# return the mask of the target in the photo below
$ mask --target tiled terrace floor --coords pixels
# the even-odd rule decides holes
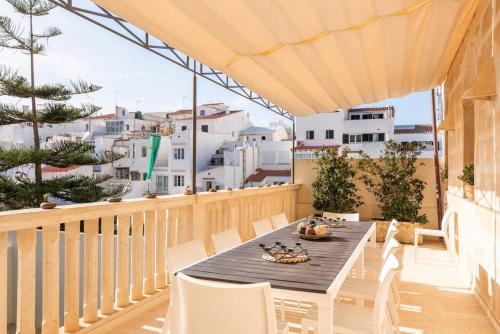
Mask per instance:
[[[413,246],[409,245],[404,246],[403,259],[404,266],[401,276],[401,296],[402,304],[399,312],[401,319],[401,333],[407,334],[495,334],[494,330],[471,291],[467,287],[465,281],[441,243],[427,243],[419,248],[418,259],[415,264]],[[128,334],[144,334],[161,333],[166,311],[166,306],[161,306],[148,312],[141,317],[136,318],[115,329],[113,333]],[[296,322],[300,319],[301,314],[291,312],[289,321]],[[292,324],[291,332],[300,334],[300,329]]]

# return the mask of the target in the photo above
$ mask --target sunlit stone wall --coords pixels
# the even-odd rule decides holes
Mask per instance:
[[[497,95],[500,77],[500,3],[496,1],[481,1],[480,7],[452,65],[445,83],[446,118],[453,120],[454,129],[447,132],[447,162],[449,170],[449,187],[447,195],[449,206],[458,213],[455,246],[458,251],[458,262],[465,277],[471,281],[477,296],[497,327],[500,320],[500,261],[498,242],[500,238],[500,178],[500,103]],[[475,164],[475,181],[474,200],[464,199],[462,182],[457,178],[462,172],[464,166],[471,163]],[[496,14],[492,7],[496,2]]]

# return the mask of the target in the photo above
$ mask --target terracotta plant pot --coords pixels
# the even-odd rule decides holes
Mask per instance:
[[[146,199],[152,199],[156,198],[156,194],[152,193],[149,193],[144,196]]]
[[[405,222],[400,222],[399,228],[399,232],[395,238],[400,242],[406,244],[413,244],[414,242],[415,228],[420,228],[422,224],[417,223]],[[384,220],[380,220],[374,219],[376,223],[376,242],[384,242],[387,231],[390,221]],[[419,240],[418,243],[419,245],[423,244],[423,236],[419,236]]]
[[[108,199],[107,202],[112,203],[114,203],[121,202],[122,198],[120,197],[112,197]]]
[[[213,188],[211,188],[207,191],[212,192],[217,192],[217,190],[216,189],[212,187]]]
[[[57,205],[56,203],[48,202],[43,202],[40,204],[40,208],[45,209],[52,209],[56,207]]]
[[[474,200],[474,185],[464,184],[464,198],[471,200]]]

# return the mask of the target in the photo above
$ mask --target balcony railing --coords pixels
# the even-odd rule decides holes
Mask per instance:
[[[282,212],[291,220],[295,219],[298,184],[277,186],[191,195],[160,196],[155,199],[135,199],[114,203],[103,202],[63,206],[52,210],[30,209],[14,211],[0,212],[0,303],[0,333],[5,333],[6,326],[16,327],[18,333],[34,333],[40,328],[42,333],[109,332],[121,321],[132,318],[162,303],[166,303],[168,298],[167,277],[164,254],[164,249],[196,238],[203,241],[209,253],[213,253],[210,234],[236,227],[244,241],[253,237],[251,222]],[[14,289],[17,289],[16,308],[12,298],[7,302]],[[7,314],[13,314],[15,325],[8,319]]]

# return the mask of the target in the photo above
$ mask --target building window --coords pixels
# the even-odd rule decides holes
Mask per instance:
[[[325,137],[327,139],[334,139],[334,130],[326,130]]]
[[[159,193],[167,193],[168,191],[168,176],[164,175],[157,175],[156,180],[156,191]]]
[[[174,148],[174,159],[177,160],[183,160],[184,158],[184,152],[185,152],[184,148]]]
[[[205,110],[200,110],[200,116],[205,116]]]
[[[146,157],[147,155],[147,148],[148,147],[144,146],[142,148],[142,157]]]
[[[89,131],[89,124],[86,124],[86,131]]]
[[[126,129],[127,131],[130,130],[130,125],[128,124],[126,124]]]
[[[135,151],[135,144],[132,144],[132,158],[135,159],[136,152]]]
[[[143,173],[143,180],[146,180],[147,178],[147,173]]]
[[[385,141],[385,133],[378,133],[378,141],[383,142]]]
[[[362,135],[360,134],[350,134],[349,137],[349,142],[352,143],[358,143],[362,141]]]
[[[349,142],[349,134],[343,134],[342,141],[343,144],[348,144]]]
[[[100,173],[101,171],[101,165],[93,165],[93,172],[96,173]]]
[[[311,140],[315,139],[314,138],[314,132],[313,130],[310,130],[306,131],[306,139]]]
[[[125,116],[125,111],[123,110],[122,112],[122,116]]]
[[[184,176],[182,175],[174,175],[174,186],[176,187],[180,187],[184,186]]]
[[[363,120],[370,119],[372,119],[373,118],[371,114],[364,114],[362,117]]]
[[[202,125],[201,127],[201,131],[204,132],[208,133],[208,125]]]
[[[123,132],[124,122],[122,121],[107,121],[106,124],[106,134],[119,134]]]
[[[373,119],[383,119],[384,117],[384,115],[382,114],[374,114],[373,117]]]
[[[266,136],[262,136],[261,139],[261,140],[265,141],[266,140]]]
[[[187,130],[187,126],[183,125],[182,127],[181,125],[181,131],[183,131]]]
[[[362,137],[362,141],[365,142],[373,142],[373,134],[363,134]]]
[[[350,120],[360,120],[360,115],[350,115]]]

